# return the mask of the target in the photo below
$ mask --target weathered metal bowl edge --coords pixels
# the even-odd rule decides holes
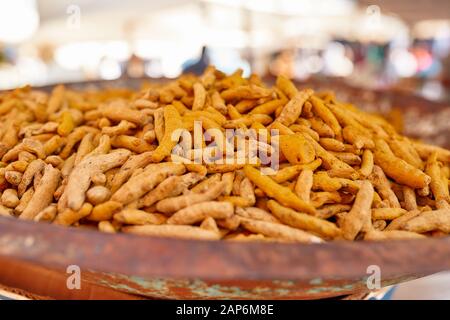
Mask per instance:
[[[95,231],[77,229],[0,217],[0,255],[12,257],[44,265],[64,267],[71,264],[99,271],[122,273],[145,277],[159,277],[217,279],[225,280],[248,279],[268,280],[273,279],[310,279],[314,277],[333,278],[352,278],[367,275],[367,266],[374,265],[379,266],[383,274],[387,276],[416,273],[433,273],[450,268],[450,237],[419,240],[405,240],[381,242],[352,242],[338,241],[322,244],[241,243],[235,243],[219,241],[204,241],[146,237],[124,234],[107,234]]]
[[[450,268],[450,238],[380,242],[349,242],[339,241],[321,244],[241,243],[218,241],[203,241],[148,237],[124,234],[107,234],[96,231],[77,229],[0,217],[0,256],[47,267],[64,273],[68,265],[78,265],[81,269],[85,280],[121,291],[162,299],[219,299],[235,298],[256,299],[318,299],[368,291],[366,284],[369,266],[380,267],[382,285],[390,285],[433,273]]]

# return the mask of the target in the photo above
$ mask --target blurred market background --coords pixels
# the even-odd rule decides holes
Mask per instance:
[[[197,70],[209,62],[226,71],[242,68],[247,74],[254,72],[268,76],[282,73],[299,80],[328,78],[342,81],[355,86],[373,89],[394,88],[416,93],[431,100],[448,101],[450,81],[450,0],[388,0],[378,1],[356,0],[164,0],[95,0],[16,0],[0,2],[0,90],[28,84],[36,85],[97,79],[115,79],[121,77],[176,77],[185,70]]]

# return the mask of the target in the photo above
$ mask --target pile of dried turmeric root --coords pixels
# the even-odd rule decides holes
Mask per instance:
[[[115,89],[96,91],[76,91],[57,85],[50,94],[27,87],[0,93],[0,215],[61,225],[95,228],[108,233],[122,232],[144,235],[213,240],[304,242],[319,242],[338,239],[359,240],[409,239],[444,236],[450,233],[449,177],[450,169],[450,151],[411,140],[397,133],[390,124],[377,115],[365,113],[349,104],[338,101],[331,92],[314,92],[310,89],[299,90],[290,80],[280,76],[273,87],[267,87],[256,74],[244,79],[241,71],[227,75],[209,66],[202,76],[184,75],[172,82],[147,84],[141,91]],[[272,138],[279,142],[279,169],[269,174],[263,172],[272,164],[252,163],[194,163],[173,160],[172,151],[180,141],[172,137],[178,128],[194,131],[195,121],[200,121],[202,130],[216,129],[219,134],[227,129],[254,130],[269,142],[257,144],[257,148],[266,148]],[[206,138],[200,147],[209,148]]]

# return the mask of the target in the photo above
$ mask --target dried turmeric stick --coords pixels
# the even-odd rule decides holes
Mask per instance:
[[[45,166],[45,162],[44,161],[40,159],[36,159],[31,162],[27,167],[18,186],[17,185],[18,195],[22,196],[32,181],[36,173],[41,171],[43,170]]]
[[[373,199],[374,190],[372,184],[368,181],[363,181],[359,190],[356,196],[352,209],[343,217],[342,222],[341,228],[343,233],[343,237],[348,240],[354,240],[357,235],[366,225],[371,218],[371,207]]]
[[[18,144],[11,149],[3,155],[2,160],[4,162],[9,162],[13,160],[17,159],[20,152],[25,151],[35,154],[39,159],[43,159],[47,156],[46,155],[44,147],[41,142],[28,138],[24,138],[21,143]]]
[[[112,201],[111,200],[104,202],[93,207],[89,214],[85,218],[91,221],[100,221],[111,220],[111,219],[115,213],[122,209],[123,205],[122,203],[116,201]]]
[[[84,203],[79,210],[76,211],[69,208],[66,209],[62,212],[57,215],[53,222],[54,223],[60,225],[69,226],[80,220],[84,218],[90,214],[92,210],[92,205],[88,203]]]
[[[132,122],[126,120],[122,120],[115,126],[106,126],[101,128],[102,133],[110,136],[119,135],[123,135],[129,133],[131,129],[137,128],[136,127],[136,125]]]
[[[150,206],[159,201],[160,200],[170,197],[178,196],[180,194],[184,191],[188,189],[188,187],[196,183],[204,178],[201,174],[191,172],[181,176],[173,176],[169,177],[160,183],[156,188],[152,190],[143,197],[138,201],[144,206]]]
[[[213,200],[220,196],[224,189],[225,183],[220,182],[202,193],[192,193],[176,197],[172,197],[161,200],[156,204],[156,208],[158,212],[167,213],[172,213],[180,210],[186,207],[199,203]]]
[[[315,158],[315,151],[313,147],[304,136],[295,134],[293,135],[279,135],[279,141],[280,149],[286,158],[290,163],[294,165],[299,164],[304,164],[312,162]]]
[[[324,149],[319,143],[312,138],[306,134],[302,134],[306,139],[314,148],[316,152],[317,157],[321,158],[323,162],[327,169],[330,169],[345,170],[349,172],[353,175],[357,175],[357,173],[351,166],[340,160],[332,154]]]
[[[373,141],[370,137],[371,136],[367,136],[367,133],[360,130],[356,127],[349,125],[344,127],[342,131],[343,135],[343,137],[348,143],[353,144],[356,148],[361,149],[363,148],[372,149],[376,146],[375,145]]]
[[[275,182],[280,183],[290,180],[296,177],[301,171],[306,170],[311,170],[313,171],[317,169],[322,163],[321,159],[317,159],[309,163],[290,166],[277,170],[275,174],[270,176]]]
[[[381,167],[386,174],[388,176],[397,182],[401,184],[406,185],[413,188],[422,188],[427,186],[431,182],[431,178],[427,175],[418,169],[409,164],[405,161],[401,159],[396,157],[392,154],[388,153],[384,151],[379,148],[381,144],[377,143],[377,148],[374,155],[375,157],[375,163]]]
[[[138,155],[134,155],[130,156],[120,169],[118,173],[114,175],[112,179],[111,190],[113,193],[118,190],[121,185],[129,178],[134,170],[144,167],[152,161],[152,156],[151,158],[152,153],[150,150],[149,152],[145,152]]]
[[[171,154],[172,150],[175,146],[177,144],[177,140],[172,137],[173,133],[178,129],[182,128],[182,124],[181,117],[176,109],[173,106],[169,105],[164,108],[164,134],[158,146],[154,151],[152,155],[152,160],[155,162],[159,162],[163,160],[167,156]]]
[[[306,202],[310,202],[311,188],[312,190],[313,182],[313,170],[308,169],[306,170],[302,170],[298,177],[294,190],[295,194],[302,200]]]
[[[320,138],[319,141],[319,143],[325,150],[330,151],[338,152],[342,152],[346,151],[346,145],[342,142],[333,138]]]
[[[313,90],[309,89],[305,89],[295,94],[287,104],[283,108],[279,116],[274,120],[286,126],[290,126],[292,124],[297,120],[301,113],[303,104],[312,96]]]
[[[315,217],[307,214],[301,213],[286,207],[282,206],[275,201],[269,200],[267,204],[270,210],[275,217],[283,223],[288,225],[292,227],[298,228],[306,231],[310,231],[323,237],[332,239],[340,235],[341,233],[340,229],[333,223],[320,218]]]
[[[244,208],[240,207],[236,207],[235,210],[236,215],[246,218],[254,220],[258,220],[275,223],[281,223],[276,217],[269,212],[265,210],[255,207],[250,207]]]
[[[167,221],[168,224],[180,224],[189,225],[194,224],[203,220],[207,217],[211,217],[215,219],[224,219],[229,218],[233,215],[234,211],[233,205],[228,202],[208,201],[210,202],[203,202],[191,205],[180,210],[174,213]]]
[[[64,111],[61,115],[61,121],[57,129],[58,134],[61,136],[66,136],[74,129],[75,125],[74,120],[70,111]]]
[[[67,203],[69,208],[76,211],[81,207],[85,199],[85,193],[88,189],[90,185],[92,176],[96,173],[100,172],[102,173],[108,171],[108,170],[121,165],[126,161],[130,153],[128,150],[121,149],[110,153],[91,156],[85,158],[73,169],[68,178],[68,182],[64,193],[68,194]]]
[[[441,173],[441,169],[440,165],[438,161],[438,156],[437,152],[433,152],[429,157],[426,164],[426,168],[425,172],[430,176],[431,180],[430,187],[436,201],[443,200],[449,202],[450,200],[448,182],[444,175]]]
[[[174,175],[180,175],[185,172],[185,168],[183,164],[173,163],[168,162],[156,165],[156,167],[152,167],[146,168],[143,172],[132,177],[124,184],[112,195],[111,200],[120,202],[124,204],[130,203],[138,199],[157,185],[169,176]]]
[[[311,204],[307,203],[299,198],[288,188],[280,185],[267,176],[262,175],[259,171],[250,165],[246,165],[244,168],[244,172],[247,177],[258,187],[262,190],[270,197],[275,199],[285,206],[295,209],[301,212],[305,212],[311,214],[315,214],[315,209]]]
[[[383,200],[387,200],[392,208],[399,208],[401,207],[398,199],[396,195],[392,189],[389,181],[386,177],[382,169],[378,166],[374,166],[372,174],[369,177],[369,179],[372,183],[376,189]]]
[[[125,224],[136,225],[143,225],[150,224],[159,225],[164,223],[168,219],[164,215],[156,213],[149,213],[145,211],[141,210],[133,209],[125,209],[113,215],[113,219],[118,222]]]
[[[405,214],[407,212],[405,209],[401,208],[374,208],[376,209],[372,209],[372,219],[375,220],[393,220],[398,218]]]
[[[320,238],[307,232],[281,224],[258,220],[254,220],[246,218],[240,218],[242,226],[246,229],[252,232],[266,236],[284,240],[296,242],[311,243],[320,243],[324,241]]]
[[[20,214],[19,218],[22,219],[31,220],[42,210],[52,203],[53,198],[53,194],[59,184],[60,174],[59,170],[55,169],[50,165],[46,165],[44,169],[44,173],[40,182],[35,190],[33,195],[24,211]]]
[[[338,121],[334,115],[329,109],[323,102],[320,98],[313,96],[310,99],[311,103],[312,101],[313,112],[325,122],[333,131],[337,139],[340,139],[342,135],[342,129]]]
[[[277,88],[283,92],[289,99],[292,99],[298,92],[298,91],[294,83],[283,75],[279,75],[276,80],[276,84]]]
[[[225,101],[229,101],[235,99],[257,99],[266,97],[271,95],[274,92],[270,89],[265,88],[255,85],[243,85],[224,90],[221,92],[221,96]]]
[[[65,94],[65,87],[62,85],[58,85],[53,89],[47,105],[47,109],[46,111],[48,115],[55,114],[61,107],[63,103]]]
[[[145,125],[149,120],[151,118],[144,113],[140,111],[130,108],[125,105],[120,101],[115,101],[109,104],[102,107],[101,110],[101,114],[105,117],[112,120],[117,121],[125,120],[141,125]]]
[[[206,99],[206,91],[204,87],[201,83],[198,82],[193,85],[194,97],[194,101],[192,106],[192,110],[202,110],[204,107]]]
[[[55,218],[57,213],[57,209],[55,204],[51,204],[36,215],[33,220],[37,222],[53,222],[53,221]]]
[[[365,240],[371,241],[390,240],[413,239],[420,239],[425,238],[425,236],[418,233],[400,230],[391,230],[381,231],[375,230],[371,230],[365,234],[364,239]]]
[[[209,240],[219,240],[222,236],[218,233],[210,230],[206,230],[199,227],[182,225],[142,225],[140,226],[132,226],[122,227],[121,231],[134,234],[141,235],[160,237],[166,237],[186,239]]]
[[[208,217],[204,219],[200,225],[200,228],[206,230],[212,231],[220,234],[220,231],[214,218],[208,216]]]
[[[417,152],[410,144],[410,141],[406,139],[401,139],[397,137],[393,137],[395,138],[390,139],[388,143],[391,149],[395,156],[402,159],[411,165],[423,171],[424,165]]]
[[[403,229],[409,231],[413,232],[422,233],[435,230],[439,230],[450,234],[450,209],[441,209],[439,210],[427,211],[422,213],[416,217],[409,220],[404,224]]]

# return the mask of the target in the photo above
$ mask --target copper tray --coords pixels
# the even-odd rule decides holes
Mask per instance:
[[[374,265],[380,267],[382,284],[386,286],[445,270],[450,268],[450,238],[383,242],[350,242],[340,241],[323,244],[234,243],[215,241],[203,241],[145,237],[126,234],[106,234],[95,231],[77,229],[0,217],[0,258],[18,260],[52,269],[68,276],[65,272],[69,265],[80,266],[83,280],[124,292],[162,299],[229,299],[314,299],[334,297],[367,292],[366,280],[369,275],[366,268]]]
[[[365,282],[371,274],[368,270],[369,265],[380,267],[382,286],[391,285],[445,270],[450,269],[450,238],[380,242],[348,242],[340,241],[323,244],[236,243],[144,237],[126,234],[106,234],[95,231],[77,229],[0,217],[0,277],[6,273],[4,261],[18,261],[26,266],[38,266],[57,273],[60,277],[67,277],[66,269],[70,264],[81,267],[83,281],[127,293],[161,299],[318,299],[363,294],[369,290]],[[72,84],[76,87],[105,86],[103,82]],[[130,85],[129,81],[118,81],[106,85]],[[130,84],[135,87],[139,82],[135,81]],[[49,276],[42,272],[44,278]]]

